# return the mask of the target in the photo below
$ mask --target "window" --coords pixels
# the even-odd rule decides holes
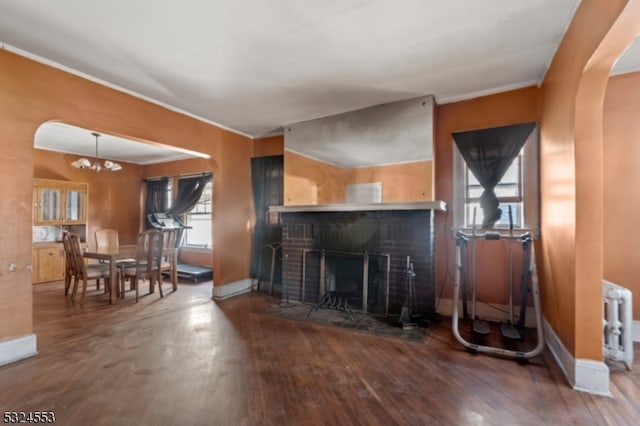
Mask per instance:
[[[193,208],[184,215],[184,224],[192,228],[184,230],[184,245],[190,247],[212,248],[212,183],[211,181],[206,184],[199,200]]]
[[[497,230],[510,228],[509,207],[511,211],[511,218],[514,229],[529,230],[537,234],[539,226],[538,152],[538,132],[536,128],[532,133],[517,157],[512,162],[502,179],[495,188],[495,193],[498,198],[502,212],[501,216],[494,226]],[[465,229],[472,228],[474,224],[479,228],[484,218],[479,199],[484,189],[466,165],[455,143],[454,144],[454,198],[453,202],[454,228],[459,229]]]
[[[502,212],[500,219],[495,224],[496,227],[508,227],[510,222],[509,215],[509,207],[511,210],[511,218],[514,228],[521,228],[523,223],[523,219],[522,215],[523,211],[522,176],[522,160],[523,154],[522,150],[509,167],[505,175],[495,188],[495,192],[498,198]],[[471,227],[475,222],[476,225],[481,224],[484,218],[484,213],[480,206],[480,197],[483,192],[483,188],[469,169],[465,165],[465,226]]]

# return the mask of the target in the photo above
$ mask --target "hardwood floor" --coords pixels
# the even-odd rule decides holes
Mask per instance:
[[[548,351],[524,365],[514,361],[468,353],[454,341],[448,320],[430,327],[423,342],[419,342],[276,318],[260,313],[266,305],[279,302],[277,298],[254,293],[215,303],[210,299],[212,283],[180,284],[178,292],[166,291],[163,300],[156,294],[142,297],[137,306],[130,291],[124,301],[108,306],[105,295],[91,288],[84,306],[75,304],[63,296],[63,282],[34,286],[34,319],[40,355],[0,368],[0,411],[53,411],[60,425],[421,425],[430,424],[453,425],[640,425],[640,362],[636,362],[634,372],[612,365],[611,399],[571,390]],[[640,358],[640,351],[636,345],[636,360]]]

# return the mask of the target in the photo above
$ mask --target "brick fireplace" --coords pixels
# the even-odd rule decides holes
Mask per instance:
[[[415,292],[414,311],[426,318],[434,317],[435,309],[434,233],[433,227],[434,211],[445,209],[443,202],[415,202],[417,203],[348,204],[315,206],[274,206],[270,210],[282,214],[282,291],[290,300],[313,304],[320,303],[329,286],[340,285],[324,276],[346,268],[356,272],[345,273],[349,281],[348,288],[340,291],[352,293],[364,293],[364,304],[372,307],[364,306],[361,295],[353,296],[352,309],[377,314],[399,315],[405,300],[407,280],[407,261],[413,263]],[[331,259],[332,265],[328,270],[324,262]],[[367,265],[360,274],[361,265]],[[352,282],[364,279],[364,290],[362,282]],[[345,266],[336,266],[342,261]],[[323,277],[320,284],[319,276]]]

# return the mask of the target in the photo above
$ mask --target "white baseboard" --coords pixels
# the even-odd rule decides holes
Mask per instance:
[[[249,278],[245,279],[222,285],[217,286],[214,284],[212,296],[214,300],[222,300],[239,295],[250,292],[252,289],[252,280]]]
[[[633,342],[640,342],[640,321],[638,321],[634,320],[633,323],[632,334],[633,332]]]
[[[24,336],[0,341],[0,365],[3,365],[18,361],[22,359],[37,355],[37,339],[35,334],[31,334]]]
[[[509,321],[508,306],[506,305],[492,304],[489,306],[484,303],[476,303],[476,315],[480,318],[495,321]],[[440,315],[447,316],[451,316],[453,311],[453,299],[441,298],[438,303],[437,311]],[[535,310],[531,307],[527,307],[525,315],[525,327],[529,327],[533,328],[536,326],[535,315]],[[462,317],[462,302],[458,301],[458,311],[459,317]],[[514,314],[518,315],[520,307],[518,306],[514,306]]]
[[[585,359],[575,359],[567,349],[547,321],[543,318],[544,331],[546,339],[546,343],[572,388],[576,390],[598,395],[607,396],[611,396],[609,389],[609,369],[605,362]]]

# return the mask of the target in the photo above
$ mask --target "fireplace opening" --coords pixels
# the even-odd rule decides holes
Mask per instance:
[[[303,257],[303,302],[314,304],[317,308],[332,308],[381,315],[387,315],[388,307],[389,255],[364,253],[317,250],[306,250]]]
[[[347,311],[362,305],[363,301],[364,255],[355,254],[325,253],[324,262],[324,293],[322,303],[329,299],[329,303],[338,308],[344,307]]]

